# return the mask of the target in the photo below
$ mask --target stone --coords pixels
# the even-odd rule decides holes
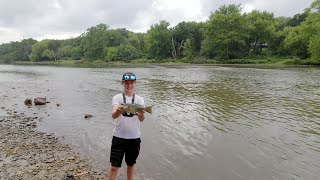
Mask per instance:
[[[85,114],[84,118],[90,118],[94,116],[90,114]]]
[[[34,104],[37,105],[45,105],[46,103],[46,98],[42,97],[38,97],[34,99]]]
[[[27,98],[24,102],[24,104],[28,106],[32,106],[32,99],[31,98]]]

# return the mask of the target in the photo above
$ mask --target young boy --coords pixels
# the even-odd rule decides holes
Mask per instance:
[[[145,118],[143,113],[139,113],[129,114],[125,112],[119,107],[122,103],[126,103],[139,104],[144,106],[144,98],[134,93],[135,88],[136,84],[136,77],[132,72],[127,72],[123,74],[121,83],[123,86],[123,93],[120,93],[114,96],[112,102],[112,116],[115,121],[115,126],[113,132],[113,136],[110,156],[111,168],[109,176],[109,180],[115,180],[117,176],[118,171],[121,166],[122,160],[125,155],[125,161],[127,165],[127,179],[132,180],[134,171],[134,165],[139,154],[140,148],[140,124]]]

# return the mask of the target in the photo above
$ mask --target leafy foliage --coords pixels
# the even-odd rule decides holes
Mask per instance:
[[[75,38],[60,40],[47,39],[39,41],[32,39],[25,39],[19,42],[11,42],[0,45],[0,63],[13,63],[23,61],[31,61],[30,63],[44,61],[67,62],[64,60],[78,60],[77,63],[86,62],[108,62],[112,61],[127,62],[159,62],[180,61],[192,63],[259,63],[256,58],[267,56],[277,56],[287,60],[285,61],[292,64],[306,63],[304,64],[320,64],[320,0],[314,0],[310,7],[306,8],[304,12],[295,14],[293,17],[276,17],[270,12],[254,10],[248,14],[243,12],[241,6],[236,4],[224,5],[210,15],[206,22],[181,22],[171,28],[169,22],[163,20],[158,23],[152,25],[146,33],[138,33],[132,32],[124,28],[113,29],[105,24],[99,24],[89,28],[81,35]],[[274,62],[274,60],[262,62]],[[295,59],[290,61],[288,58]]]
[[[248,54],[249,49],[246,42],[249,36],[248,33],[248,26],[245,19],[241,13],[241,9],[240,5],[224,5],[218,9],[215,13],[211,14],[205,28],[204,40],[202,46],[202,51],[205,56],[209,58],[222,59],[226,59],[239,58],[244,56]]]
[[[155,24],[151,26],[150,30],[147,31],[146,44],[147,42],[147,51],[148,57],[156,59],[164,59],[170,57],[171,47],[171,39],[172,39],[170,30],[168,28],[170,23],[165,21],[161,21],[157,24]]]

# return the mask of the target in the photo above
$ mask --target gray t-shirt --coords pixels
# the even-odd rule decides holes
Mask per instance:
[[[116,119],[115,124],[115,126],[113,130],[113,135],[120,138],[129,139],[133,139],[140,138],[140,133],[141,135],[140,128],[140,122],[138,118],[138,116],[128,117],[122,115],[122,114]],[[112,107],[114,105],[119,105],[123,103],[123,96],[121,92],[113,97],[112,103]],[[136,94],[135,95],[134,103],[137,104],[144,106],[144,98]],[[126,103],[132,103],[132,96],[125,96],[126,98]]]

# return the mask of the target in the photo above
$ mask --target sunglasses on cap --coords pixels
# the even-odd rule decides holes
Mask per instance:
[[[134,75],[124,75],[122,79],[123,80],[136,80],[136,76]]]

